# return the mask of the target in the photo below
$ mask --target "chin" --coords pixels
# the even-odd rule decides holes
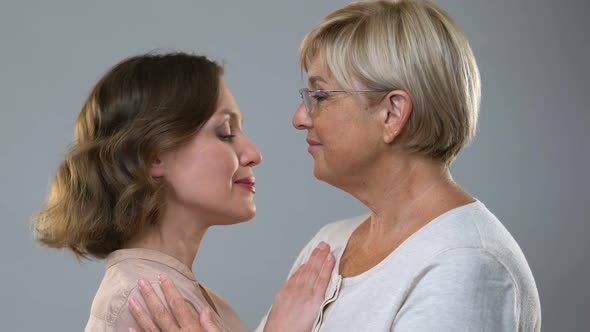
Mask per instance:
[[[331,184],[330,180],[329,182],[330,176],[329,172],[327,171],[325,167],[322,167],[316,163],[314,166],[314,177],[319,180],[326,183]]]
[[[315,178],[321,181],[322,181],[322,171],[317,163],[318,162],[314,162],[313,173]]]
[[[328,170],[324,167],[318,167],[314,167],[314,177],[320,181],[339,189],[344,190],[344,184],[342,180],[348,178],[348,175],[341,175],[339,176],[332,171]]]
[[[256,213],[256,208],[255,206],[251,208],[244,214],[241,222],[244,222],[252,220],[255,217]]]
[[[231,215],[226,218],[226,222],[222,223],[228,225],[243,223],[251,220],[255,217],[256,213],[256,208],[257,207],[253,206],[248,208],[241,211],[236,211],[237,213]]]

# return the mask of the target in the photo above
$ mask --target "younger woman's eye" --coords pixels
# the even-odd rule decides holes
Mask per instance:
[[[218,134],[219,139],[226,142],[232,142],[236,136],[237,135],[229,134]]]

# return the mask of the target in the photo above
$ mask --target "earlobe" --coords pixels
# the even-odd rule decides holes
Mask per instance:
[[[158,158],[156,158],[152,163],[150,169],[150,175],[153,177],[160,177],[164,176],[165,172],[164,171],[164,165],[162,161]]]

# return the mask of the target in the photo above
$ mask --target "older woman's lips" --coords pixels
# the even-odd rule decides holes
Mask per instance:
[[[318,142],[308,138],[307,140],[306,140],[309,146],[308,148],[308,152],[311,153],[321,147],[321,144]]]
[[[255,179],[252,177],[248,177],[246,178],[240,179],[234,182],[234,183],[243,188],[253,193],[256,193],[255,183]]]

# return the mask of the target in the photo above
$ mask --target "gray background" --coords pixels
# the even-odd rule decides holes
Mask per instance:
[[[72,139],[74,120],[90,88],[106,69],[126,56],[157,49],[175,49],[206,53],[226,63],[226,78],[246,118],[245,130],[264,153],[264,163],[257,168],[259,213],[253,221],[236,226],[212,229],[205,239],[194,269],[199,278],[231,302],[248,326],[253,328],[272,302],[301,246],[325,223],[366,211],[348,195],[315,180],[303,133],[291,128],[291,117],[300,100],[296,90],[303,85],[297,63],[297,50],[303,34],[328,13],[348,1],[136,1],[3,1],[0,5],[0,158],[0,214],[3,218],[0,242],[0,331],[80,331],[84,326],[93,296],[104,271],[103,261],[78,263],[70,253],[41,248],[32,241],[28,221],[44,200],[50,179]],[[500,218],[522,247],[536,279],[541,298],[544,331],[590,331],[590,280],[588,224],[590,158],[586,131],[590,123],[590,114],[587,105],[589,68],[588,23],[589,3],[585,1],[497,1],[483,0],[461,1],[438,0],[464,28],[474,49],[483,78],[483,101],[478,136],[454,166],[454,177],[483,202]]]

